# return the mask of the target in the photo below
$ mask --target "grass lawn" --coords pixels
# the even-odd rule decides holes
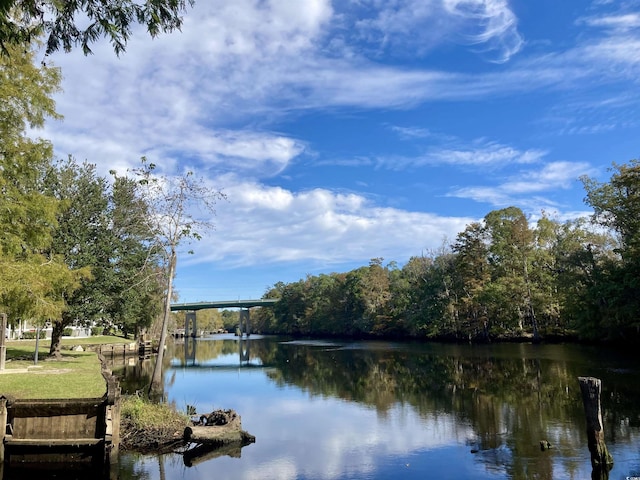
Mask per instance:
[[[108,343],[131,343],[131,340],[120,337],[99,336],[86,338],[65,338],[62,342],[62,360],[50,360],[46,358],[50,347],[50,340],[39,340],[38,361],[35,365],[34,357],[36,340],[6,341],[6,354],[5,373],[0,373],[0,395],[29,399],[43,398],[52,399],[75,398],[91,398],[100,397],[106,393],[106,385],[101,373],[100,362],[95,352],[76,352],[64,347],[79,345],[92,345]]]

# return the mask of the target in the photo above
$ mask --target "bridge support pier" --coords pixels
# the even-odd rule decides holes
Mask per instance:
[[[248,364],[250,361],[250,342],[241,338],[239,342],[239,354],[240,364]]]
[[[197,341],[194,337],[185,337],[184,341],[185,357],[185,361],[186,365],[195,365],[196,361],[196,357]]]
[[[245,333],[247,337],[250,335],[250,315],[249,308],[241,309],[239,313],[239,336],[242,337]]]
[[[197,324],[196,311],[187,311],[185,317],[185,338],[192,337],[197,337]]]

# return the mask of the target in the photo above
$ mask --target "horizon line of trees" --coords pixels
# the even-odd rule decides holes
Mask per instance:
[[[382,258],[373,258],[369,264],[345,273],[310,275],[296,282],[276,284],[265,293],[264,298],[280,298],[272,309],[262,308],[251,317],[254,330],[264,333],[369,337],[385,337],[482,341],[529,338],[533,340],[568,337],[586,340],[634,341],[640,339],[640,162],[632,159],[628,164],[612,165],[610,182],[600,183],[589,177],[581,177],[586,193],[585,203],[594,209],[594,216],[561,222],[545,214],[533,225],[520,208],[513,206],[489,212],[482,221],[469,224],[451,243],[430,254],[413,257],[400,269],[394,261],[385,265]]]

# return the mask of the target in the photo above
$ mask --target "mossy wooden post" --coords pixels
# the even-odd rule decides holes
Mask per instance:
[[[601,380],[593,377],[578,377],[586,416],[587,428],[588,447],[591,454],[591,460],[592,468],[608,471],[613,464],[613,459],[608,450],[605,443],[600,400],[601,388]]]

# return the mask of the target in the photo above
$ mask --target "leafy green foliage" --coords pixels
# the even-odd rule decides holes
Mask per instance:
[[[99,324],[105,327],[114,326],[125,335],[132,331],[136,336],[140,330],[148,327],[159,312],[162,286],[158,272],[161,259],[150,246],[152,233],[147,227],[147,205],[136,194],[136,182],[130,179],[115,177],[112,182],[97,175],[95,165],[87,163],[79,164],[70,158],[50,168],[46,184],[49,193],[59,199],[61,207],[58,214],[58,225],[53,236],[52,251],[62,256],[71,269],[85,269],[92,273],[81,281],[80,287],[66,297],[67,307],[61,318],[56,321],[51,349],[51,354],[58,350],[60,329],[75,322],[81,322],[86,325]]]
[[[6,52],[12,44],[29,46],[35,39],[44,35],[47,55],[61,49],[67,52],[79,46],[86,55],[92,53],[90,45],[104,36],[108,39],[117,55],[123,52],[136,24],[145,25],[150,37],[155,37],[161,33],[179,30],[182,24],[182,14],[188,6],[192,6],[195,0],[146,0],[141,2],[133,0],[64,0],[0,0],[0,46]]]
[[[637,338],[640,328],[640,162],[636,159],[624,165],[614,164],[611,170],[612,174],[609,182],[601,183],[587,177],[582,178],[587,194],[586,201],[594,210],[593,222],[614,232],[618,243],[614,249],[608,250],[603,245],[589,243],[587,247],[590,277],[589,292],[591,297],[597,299],[598,303],[591,308],[597,308],[599,314],[594,315],[589,333],[593,335],[596,331],[612,338]]]
[[[9,47],[10,55],[0,57],[0,193],[0,286],[0,304],[12,323],[18,318],[32,319],[41,323],[60,316],[65,307],[64,298],[67,293],[73,291],[86,272],[74,271],[66,266],[61,257],[48,250],[57,224],[58,200],[44,192],[44,180],[52,155],[52,147],[47,141],[29,138],[25,132],[28,127],[41,127],[46,117],[57,117],[50,95],[58,89],[59,74],[57,70],[44,67],[36,68],[33,64],[33,53],[23,48]]]

